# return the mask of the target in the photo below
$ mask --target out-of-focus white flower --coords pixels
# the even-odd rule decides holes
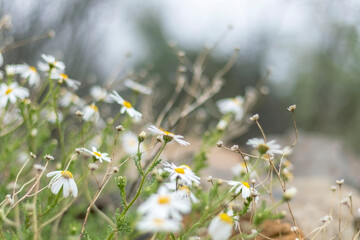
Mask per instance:
[[[5,107],[8,101],[12,102],[10,103],[15,103],[17,99],[18,98],[22,100],[29,96],[29,92],[28,89],[19,86],[18,83],[14,82],[8,85],[4,83],[0,84],[0,107]]]
[[[160,187],[157,193],[150,196],[143,204],[138,207],[138,213],[143,215],[147,215],[144,217],[157,218],[163,219],[170,218],[180,221],[182,217],[181,218],[181,214],[188,213],[191,209],[189,205],[185,204],[182,200],[177,197],[175,193],[168,191],[166,187]]]
[[[123,106],[120,111],[122,115],[123,114],[126,112],[127,112],[130,117],[135,118],[141,118],[142,116],[142,114],[134,109],[131,104],[130,102],[126,101],[114,90],[110,96],[119,104]]]
[[[62,71],[65,69],[65,65],[64,63],[60,61],[56,61],[55,57],[51,56],[53,55],[48,55],[42,54],[41,56],[45,63],[40,61],[38,64],[39,71],[40,70],[44,72],[48,72],[49,70],[54,68],[58,70]]]
[[[168,189],[175,192],[179,199],[181,199],[186,204],[190,206],[194,203],[198,203],[199,201],[196,197],[190,190],[187,186],[180,186],[177,190],[176,187],[176,182],[169,182],[164,184]]]
[[[224,120],[226,119],[221,119],[216,126],[216,128],[222,131],[223,131],[227,128],[228,124],[228,121]]]
[[[63,188],[63,197],[67,198],[70,194],[74,197],[76,197],[78,193],[78,189],[76,183],[73,178],[73,174],[69,171],[53,171],[48,173],[46,176],[49,177],[53,177],[49,184],[49,188],[51,188],[52,193],[57,194],[58,194],[61,188],[62,186]]]
[[[252,166],[248,163],[246,166],[245,163],[239,163],[237,164],[231,168],[231,172],[232,171],[234,175],[239,176],[243,175],[248,173],[248,171],[251,172],[252,168]],[[256,177],[255,176],[255,172],[252,172],[249,177],[252,178]]]
[[[129,88],[136,92],[144,94],[149,95],[152,93],[152,89],[148,87],[138,83],[130,79],[127,79],[124,81],[124,85]]]
[[[151,217],[146,217],[142,219],[137,223],[137,229],[141,231],[148,232],[168,232],[175,233],[179,231],[180,229],[180,225],[181,223],[177,220],[165,218]]]
[[[225,240],[229,238],[231,236],[233,223],[233,219],[227,214],[223,212],[222,212],[211,221],[209,226],[208,228],[208,232],[211,237],[211,239],[216,240]]]
[[[57,117],[58,117],[59,122],[61,122],[63,120],[63,116],[61,112],[58,111],[57,114],[57,116],[56,115],[55,111],[52,109],[44,109],[41,113],[42,116],[48,121],[53,124],[57,123],[56,122]]]
[[[30,86],[38,86],[40,82],[40,77],[38,73],[36,68],[27,64],[20,64],[16,66],[16,72],[22,75],[20,75],[20,76],[25,79],[28,79],[28,82]]]
[[[51,74],[51,79],[56,79],[61,85],[64,82],[67,86],[75,90],[77,90],[81,84],[81,82],[70,78],[66,74],[57,72],[58,71],[52,71]]]
[[[84,106],[85,102],[83,99],[82,99],[77,95],[63,88],[62,88],[60,92],[59,105],[62,107],[69,107],[70,105],[74,105],[78,107],[80,107]]]
[[[184,137],[180,135],[175,135],[175,134],[164,130],[160,128],[158,128],[152,125],[147,129],[155,133],[162,135],[164,139],[164,136],[169,137],[173,139],[181,145],[186,146],[190,145],[190,143],[183,140]]]
[[[102,163],[102,161],[104,161],[111,162],[111,158],[109,156],[108,158],[108,153],[102,153],[98,151],[95,147],[92,147],[92,151],[89,150],[85,148],[82,148],[82,150],[92,155],[93,156]]]
[[[5,71],[7,76],[13,76],[17,73],[16,69],[16,65],[12,64],[10,65],[6,65],[5,67]]]
[[[252,192],[257,194],[257,192],[254,188],[250,188],[250,186],[248,182],[229,181],[228,181],[227,183],[232,186],[234,186],[228,191],[233,191],[234,189],[235,194],[239,194],[241,191],[242,198],[244,199],[248,199],[246,198],[251,197],[252,193]],[[257,203],[258,199],[259,199],[257,195],[255,198],[255,202]]]
[[[89,121],[94,120],[92,121],[97,121],[99,118],[100,117],[99,110],[94,103],[85,107],[84,112],[83,118],[85,121]]]
[[[113,101],[113,100],[109,95],[106,89],[101,88],[103,87],[97,86],[93,86],[90,90],[90,94],[94,100],[95,101],[103,101],[108,103],[112,103]]]
[[[124,151],[130,155],[137,153],[138,149],[138,136],[132,132],[128,132],[130,131],[126,132],[122,135],[122,147]],[[142,145],[140,145],[140,151],[142,151]]]
[[[242,97],[241,96],[237,96],[234,98],[230,98],[222,99],[217,102],[217,106],[222,114],[226,114],[231,113],[235,115],[235,120],[239,121],[240,120],[242,119],[244,112],[243,105],[244,101]]]
[[[197,184],[201,183],[200,182],[200,178],[197,176],[195,174],[191,169],[189,166],[185,165],[176,166],[174,163],[170,163],[166,162],[162,165],[164,165],[164,171],[166,171],[170,173],[170,180],[174,182],[178,179],[184,184],[188,186],[191,186],[193,182]]]
[[[277,154],[281,154],[284,152],[281,149],[280,145],[279,145],[275,143],[277,141],[273,140],[269,141],[270,142],[265,142],[264,139],[258,138],[252,138],[247,141],[247,145],[250,145],[258,150],[260,154],[268,154],[272,155]]]

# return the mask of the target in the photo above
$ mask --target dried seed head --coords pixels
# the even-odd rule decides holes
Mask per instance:
[[[325,216],[321,218],[320,219],[321,223],[322,221],[323,223],[332,221],[332,216],[328,215]]]
[[[160,135],[156,137],[156,140],[159,142],[164,142],[163,137]]]
[[[340,186],[344,183],[344,179],[340,179],[342,180],[336,180],[336,183]]]
[[[53,161],[54,159],[55,158],[51,155],[47,154],[43,157],[47,160]]]
[[[213,181],[213,177],[212,176],[208,176],[207,179],[208,182],[212,182]]]
[[[245,156],[244,159],[245,161],[249,161],[250,159],[250,157],[249,156]]]
[[[119,131],[119,132],[124,130],[124,127],[122,125],[118,125],[117,127],[116,125],[116,130]]]
[[[30,152],[30,157],[34,159],[36,159],[36,155],[34,153]]]
[[[241,152],[239,150],[239,146],[237,145],[233,145],[231,148],[232,151],[237,152]]]
[[[258,121],[259,117],[259,115],[258,114],[254,114],[253,116],[249,118],[251,121]]]
[[[296,105],[292,105],[288,107],[287,110],[292,112],[295,111],[296,107]]]
[[[39,173],[40,173],[45,169],[44,166],[43,166],[40,164],[34,164],[34,169]]]
[[[216,144],[217,147],[222,147],[223,145],[223,143],[220,139]]]
[[[117,167],[113,167],[112,170],[113,173],[117,173],[119,170],[119,168]]]
[[[5,198],[6,198],[6,203],[12,206],[14,204],[14,200],[10,194],[7,194]]]
[[[99,166],[97,165],[99,164],[93,163],[89,163],[89,165],[88,166],[91,171],[93,171],[97,170]]]
[[[233,204],[232,207],[231,207],[234,212],[240,212],[242,210],[242,206],[239,204]]]
[[[291,228],[292,233],[293,232],[297,232],[298,231],[298,227],[294,226],[292,227]]]
[[[78,154],[81,154],[82,150],[83,152],[82,148],[75,148],[75,152]]]
[[[256,182],[256,180],[255,179],[251,179],[250,181],[253,186]]]
[[[335,192],[337,188],[335,187],[337,186],[333,185],[330,187],[331,191]]]
[[[78,110],[74,113],[78,116],[81,117],[85,114],[81,111],[79,110]]]

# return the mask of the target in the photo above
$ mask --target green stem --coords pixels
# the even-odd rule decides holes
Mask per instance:
[[[150,171],[154,166],[159,158],[167,143],[167,141],[164,142],[164,143],[157,154],[153,161],[151,165],[146,171],[143,176],[139,187],[136,194],[132,200],[124,210],[121,215],[124,216],[132,205],[133,205],[136,200],[139,196],[141,192],[142,188],[146,178]]]

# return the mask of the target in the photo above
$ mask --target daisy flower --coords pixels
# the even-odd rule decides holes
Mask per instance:
[[[175,233],[179,231],[180,229],[180,222],[176,220],[172,219],[165,218],[151,217],[145,217],[137,223],[137,229],[141,231],[148,232],[170,232]]]
[[[283,154],[283,149],[282,151],[280,145],[274,143],[277,141],[273,140],[269,141],[270,142],[265,142],[264,139],[258,138],[252,138],[247,141],[247,145],[250,145],[258,150],[260,154],[268,154],[272,155],[277,154]]]
[[[62,186],[63,190],[63,197],[67,198],[70,194],[71,196],[76,197],[78,193],[78,189],[76,183],[73,178],[73,174],[69,171],[53,171],[48,173],[46,176],[49,177],[53,177],[49,184],[49,188],[51,188],[52,193],[57,194],[58,194]]]
[[[109,156],[108,158],[108,153],[102,153],[98,151],[95,147],[92,147],[92,151],[89,150],[85,148],[82,148],[82,150],[92,155],[93,156],[102,163],[102,161],[104,161],[111,162],[111,158]]]
[[[150,196],[143,204],[139,206],[138,211],[141,215],[146,215],[146,217],[154,217],[163,219],[166,218],[171,218],[175,220],[181,220],[181,214],[189,213],[191,209],[189,205],[184,204],[182,200],[178,198],[176,194],[168,191],[166,187],[160,187],[157,193]]]
[[[176,187],[176,183],[172,182],[168,182],[163,185],[169,189],[169,190],[174,191],[178,198],[182,200],[186,204],[190,206],[194,203],[198,203],[199,201],[196,197],[190,190],[187,186],[180,186],[177,190]]]
[[[234,190],[235,194],[239,194],[241,192],[242,197],[243,199],[247,199],[247,198],[251,197],[252,193],[259,193],[254,188],[250,188],[250,187],[249,183],[245,182],[231,181],[226,182],[233,187],[228,191],[230,192]],[[259,198],[256,195],[255,200],[256,204]]]
[[[249,163],[246,166],[245,163],[239,163],[237,164],[231,168],[232,173],[236,176],[240,176],[244,175],[248,173],[247,171],[251,172],[249,177],[252,178],[254,178],[256,174],[255,173],[254,171],[252,172],[251,173],[252,167]]]
[[[126,79],[124,82],[124,85],[129,88],[136,92],[141,93],[146,95],[150,95],[152,93],[152,89],[148,87],[138,83],[130,79]]]
[[[217,106],[220,112],[225,115],[226,114],[231,113],[235,115],[235,119],[238,121],[242,119],[244,112],[243,106],[244,102],[243,98],[241,96],[237,96],[234,98],[228,98],[217,101]]]
[[[16,69],[16,65],[12,64],[10,65],[6,65],[5,68],[6,75],[10,77],[14,76],[17,72]]]
[[[96,121],[98,120],[100,116],[98,107],[93,103],[85,107],[84,112],[83,118],[85,121],[89,121],[92,120]]]
[[[18,98],[22,100],[29,96],[29,92],[26,88],[18,86],[18,83],[14,82],[8,85],[4,83],[0,84],[0,107],[5,107],[8,101],[12,102],[10,103],[15,103]]]
[[[38,86],[40,82],[40,77],[38,73],[36,68],[27,64],[20,64],[16,66],[16,69],[17,73],[21,74],[20,76],[25,79],[28,79],[28,82],[30,86]]]
[[[53,55],[48,55],[42,54],[41,56],[45,63],[44,62],[40,62],[38,63],[38,67],[41,71],[46,72],[47,72],[51,69],[56,69],[62,71],[65,69],[65,65],[64,63],[60,61],[56,61],[55,57],[51,56]]]
[[[77,95],[63,88],[62,88],[60,92],[59,105],[62,107],[69,107],[70,105],[74,105],[80,107],[82,107],[85,103],[83,99],[82,99]]]
[[[130,117],[135,118],[141,118],[142,116],[142,114],[134,109],[131,104],[130,102],[126,101],[114,90],[110,96],[112,98],[119,104],[123,106],[120,111],[122,115],[123,114],[126,112],[127,112]]]
[[[108,94],[107,90],[102,88],[99,86],[93,86],[90,90],[90,94],[96,102],[97,101],[103,101],[108,103],[112,103],[113,101],[113,100]]]
[[[125,132],[122,136],[122,147],[124,151],[130,155],[137,153],[138,149],[138,136],[132,132]],[[143,145],[140,145],[140,151],[142,151]]]
[[[81,84],[81,82],[70,78],[66,74],[57,72],[58,71],[52,71],[51,74],[51,79],[56,79],[61,85],[64,82],[67,86],[75,90],[77,90]]]
[[[147,129],[155,133],[162,135],[164,139],[164,136],[169,137],[172,139],[173,139],[181,145],[186,146],[190,145],[190,143],[183,140],[184,137],[180,135],[175,135],[175,134],[164,130],[160,128],[158,128],[152,125]]]
[[[58,111],[57,114],[57,116],[56,115],[55,111],[52,109],[44,109],[41,113],[42,116],[49,122],[53,124],[57,123],[56,122],[57,117],[58,117],[59,122],[61,122],[63,120],[63,116],[61,112]]]
[[[191,186],[193,182],[197,184],[201,183],[200,182],[200,178],[197,176],[195,174],[191,169],[189,166],[185,165],[177,166],[173,163],[170,164],[170,163],[165,162],[163,165],[165,166],[164,171],[166,171],[170,173],[170,180],[174,182],[178,179],[181,180],[182,183],[188,186]]]
[[[233,223],[233,218],[227,214],[223,212],[222,212],[211,221],[209,226],[208,228],[208,232],[211,237],[211,239],[216,240],[225,240],[229,238],[231,236]]]

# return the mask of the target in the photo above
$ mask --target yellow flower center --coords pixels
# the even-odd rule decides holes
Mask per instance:
[[[242,101],[237,98],[232,98],[232,100],[235,104],[239,106],[242,105]]]
[[[61,175],[66,178],[73,178],[73,176],[71,172],[69,171],[61,171]]]
[[[61,78],[66,79],[68,79],[68,75],[62,73],[60,74]]]
[[[130,102],[126,101],[124,101],[123,105],[127,108],[132,108],[132,106]]]
[[[174,170],[174,171],[180,174],[185,174],[185,170],[182,168],[177,168],[175,169]]]
[[[97,152],[94,152],[92,153],[99,157],[103,156],[101,154]]]
[[[189,194],[190,194],[190,191],[188,187],[187,186],[183,186],[178,189],[181,190],[188,192],[186,193]]]
[[[164,222],[164,220],[162,219],[155,219],[153,220],[156,225],[162,225]]]
[[[5,96],[6,95],[10,94],[13,90],[12,88],[8,88],[5,92]]]
[[[31,66],[30,65],[29,70],[36,73],[37,71],[35,67]]]
[[[161,204],[168,204],[170,202],[170,198],[167,196],[160,196],[158,199],[158,203]]]
[[[249,183],[247,182],[241,182],[245,187],[250,188]]]
[[[190,170],[192,169],[187,165],[184,164],[179,167],[182,167],[183,166],[188,168]]]
[[[96,112],[98,112],[98,108],[93,104],[89,105],[90,109],[91,108]]]
[[[222,221],[226,223],[231,224],[233,223],[233,219],[228,215],[225,213],[221,213],[219,216],[219,217]]]

